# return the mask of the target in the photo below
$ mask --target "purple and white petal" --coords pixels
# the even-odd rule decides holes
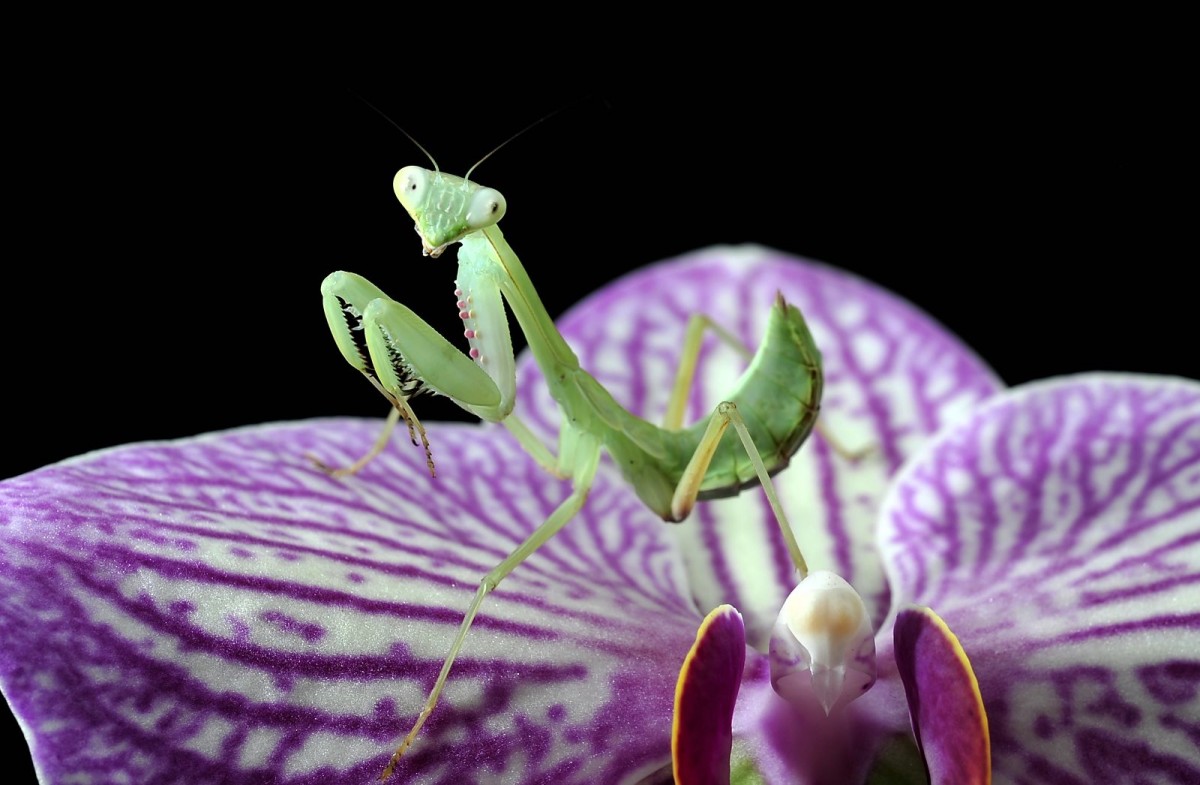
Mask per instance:
[[[869,456],[855,462],[838,455],[816,434],[776,480],[810,568],[834,570],[858,588],[877,624],[887,610],[887,590],[874,546],[873,528],[889,477],[928,435],[1001,387],[995,376],[973,353],[912,305],[851,274],[758,246],[709,248],[635,272],[592,296],[563,316],[557,324],[584,364],[621,404],[657,423],[662,421],[681,353],[686,324],[691,314],[705,313],[752,347],[757,347],[777,291],[803,311],[825,360],[826,386],[821,425],[849,450],[871,449]],[[693,592],[701,609],[731,603],[744,614],[750,643],[764,652],[776,614],[797,580],[763,493],[747,489],[739,497],[703,503],[677,531],[685,548]],[[710,334],[705,341],[686,421],[707,418],[731,388],[745,363],[736,352]],[[559,416],[536,367],[527,355],[520,366],[518,412],[552,444]]]
[[[339,420],[258,427],[163,444],[133,445],[69,461],[0,483],[0,686],[27,731],[37,768],[45,781],[280,783],[366,782],[374,779],[421,707],[479,579],[566,497],[567,485],[543,473],[497,428],[434,425],[428,429],[439,477],[430,479],[423,452],[400,439],[356,477],[335,480],[311,468],[306,452],[338,464],[350,461],[370,445],[381,423]],[[399,770],[404,782],[615,783],[667,764],[675,676],[700,623],[665,527],[622,488],[600,477],[580,518],[512,574],[484,604],[437,709]]]
[[[937,436],[901,471],[885,502],[879,537],[896,604],[915,602],[934,608],[957,634],[974,667],[988,713],[996,782],[1200,782],[1200,393],[1200,382],[1165,377],[1095,374],[1046,381],[1009,391]]]

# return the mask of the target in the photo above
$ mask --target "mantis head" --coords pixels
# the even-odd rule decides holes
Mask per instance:
[[[460,240],[466,235],[495,224],[504,216],[507,202],[497,190],[481,186],[464,178],[414,166],[408,166],[399,170],[395,176],[393,186],[398,199],[415,222],[426,255],[436,258],[451,244]]]

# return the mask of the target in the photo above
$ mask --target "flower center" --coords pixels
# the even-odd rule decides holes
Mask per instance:
[[[778,694],[796,709],[803,711],[819,706],[826,716],[865,693],[876,681],[876,670],[874,638],[866,608],[860,596],[844,579],[828,571],[814,571],[801,581],[784,602],[772,633],[769,651],[772,685]]]

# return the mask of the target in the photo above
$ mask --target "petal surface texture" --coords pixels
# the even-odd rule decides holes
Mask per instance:
[[[977,675],[990,726],[994,780],[999,783],[1056,782],[1200,783],[1200,382],[1165,377],[1095,374],[1046,381],[1010,391],[984,404],[973,416],[945,430],[899,474],[885,502],[879,537],[897,608],[910,602],[934,608],[958,637]]]
[[[681,669],[676,689],[672,750],[675,782],[681,785],[729,785],[733,714],[746,660],[745,630],[740,614],[730,606],[719,606],[706,617],[696,635],[696,640]]]
[[[894,635],[897,665],[904,685],[915,734],[929,770],[932,785],[986,785],[991,782],[990,749],[986,716],[972,668],[957,639],[940,618],[928,608],[904,608],[895,620]]]
[[[245,429],[176,442],[127,446],[78,458],[0,483],[0,687],[27,731],[36,766],[45,782],[276,783],[371,782],[411,724],[435,677],[479,579],[566,496],[568,487],[533,464],[501,427],[428,426],[439,477],[430,479],[422,450],[400,439],[354,478],[333,479],[311,468],[305,453],[347,464],[373,442],[382,422],[329,420]],[[437,708],[398,771],[402,783],[583,783],[635,781],[668,765],[675,679],[701,619],[689,598],[667,528],[629,493],[600,477],[580,518],[509,577],[484,605]]]
[[[759,345],[777,291],[803,312],[823,357],[826,381],[820,423],[847,451],[866,451],[857,461],[836,454],[818,433],[809,438],[775,482],[810,568],[834,571],[859,590],[877,627],[888,609],[887,589],[873,538],[878,511],[890,477],[927,436],[1000,388],[999,381],[977,356],[932,319],[902,299],[849,273],[758,246],[712,247],[638,271],[602,289],[556,321],[584,365],[625,407],[655,423],[662,422],[683,348],[685,328],[692,314],[705,314],[753,349]],[[698,608],[730,603],[744,615],[749,644],[764,653],[779,609],[798,579],[763,493],[752,485],[736,497],[703,502],[675,532],[681,542]],[[684,423],[705,419],[733,388],[746,362],[737,352],[709,332],[703,344]],[[558,413],[536,367],[527,356],[519,366],[519,414],[549,440],[557,433]]]

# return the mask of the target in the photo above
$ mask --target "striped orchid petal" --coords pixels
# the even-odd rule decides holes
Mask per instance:
[[[776,481],[810,568],[836,571],[861,593],[876,626],[887,612],[887,589],[872,535],[888,479],[925,437],[1001,387],[993,373],[968,349],[908,302],[848,273],[757,246],[710,248],[638,271],[595,294],[562,317],[557,323],[585,366],[627,407],[656,423],[663,418],[681,352],[685,327],[691,314],[704,313],[753,348],[759,344],[776,291],[803,311],[823,356],[827,380],[820,424],[846,449],[870,451],[857,462],[836,454],[822,437],[814,434]],[[744,615],[749,642],[764,652],[779,608],[795,586],[795,574],[762,493],[748,490],[734,498],[705,502],[675,532],[681,541],[698,607],[705,609],[729,602]],[[712,335],[706,337],[687,413],[688,423],[707,417],[733,386],[745,360]],[[535,365],[527,357],[520,367],[519,413],[550,440],[557,431],[558,413]]]
[[[1053,380],[1014,390],[987,403],[971,417],[945,430],[899,474],[885,502],[879,535],[896,607],[913,602],[934,608],[956,634],[973,667],[988,715],[996,783],[1064,782],[1200,783],[1200,508],[1200,382],[1160,377],[1099,374]]]
[[[166,444],[133,445],[80,458],[0,483],[0,686],[26,730],[36,765],[44,782],[304,783],[367,782],[376,777],[423,702],[478,580],[562,500],[568,488],[536,467],[501,428],[431,425],[428,431],[439,475],[430,479],[423,451],[400,440],[357,476],[337,480],[312,469],[304,454],[346,463],[373,441],[381,423],[340,420],[260,427]],[[582,783],[635,781],[668,765],[675,678],[703,615],[694,610],[668,529],[629,493],[601,475],[579,519],[514,573],[485,603],[437,709],[399,770],[401,783]]]

